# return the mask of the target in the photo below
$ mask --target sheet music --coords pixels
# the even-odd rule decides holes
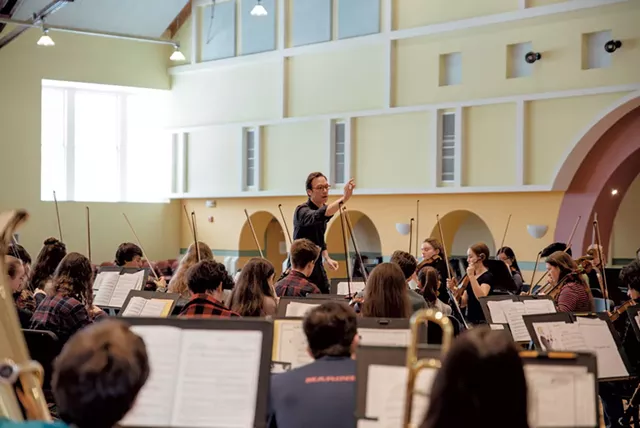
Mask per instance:
[[[491,331],[492,330],[505,330],[505,329],[504,325],[500,324],[490,324]]]
[[[360,336],[360,345],[377,346],[394,346],[405,347],[409,345],[411,338],[411,331],[408,329],[387,329],[365,328],[359,328],[358,333]]]
[[[306,336],[304,332],[301,319],[294,321],[278,321],[276,325],[279,330],[277,333],[278,339],[276,354],[273,358],[279,361],[287,362],[291,363],[292,368],[296,368],[308,364],[314,360],[307,352],[308,344]]]
[[[102,280],[100,287],[97,292],[94,299],[94,305],[99,306],[110,306],[110,302],[115,289],[116,289],[120,275],[118,275],[113,282],[111,277],[109,277],[109,281]]]
[[[533,323],[533,327],[537,337],[541,345],[542,351],[550,351],[555,349],[562,350],[562,345],[558,343],[560,340],[560,336],[555,327],[566,325],[566,322],[549,322],[547,323]],[[557,338],[552,337],[556,333]]]
[[[172,300],[166,299],[148,299],[145,305],[140,314],[141,317],[166,317],[170,315],[169,313],[172,304]]]
[[[126,426],[161,427],[170,425],[172,408],[168,404],[173,402],[176,379],[176,369],[179,363],[181,332],[179,328],[164,326],[132,326],[131,330],[136,334],[142,337],[146,345],[150,368],[149,378],[141,390],[132,409],[120,424]]]
[[[254,424],[262,343],[262,331],[198,330],[184,330],[181,345],[180,362],[176,376],[177,384],[173,410],[172,425],[182,427],[208,427],[253,428]]]
[[[595,377],[593,373],[588,373],[587,367],[581,366],[526,364],[524,368],[529,392],[529,421],[532,428],[555,427],[597,426],[596,407],[597,399],[595,391]]]
[[[140,290],[142,287],[142,281],[144,277],[144,270],[142,270],[133,274],[127,273],[120,275],[119,279],[111,297],[109,304],[109,306],[118,307],[122,307],[128,295],[130,290]]]
[[[501,300],[497,301],[488,301],[487,306],[490,312],[492,323],[499,324],[506,324],[507,320],[504,311],[505,307],[509,306],[513,303],[517,303],[519,302],[514,302],[510,300]]]
[[[396,428],[402,426],[404,417],[404,408],[408,370],[403,366],[370,365],[368,369],[366,404],[366,416],[372,418],[378,418],[378,428]],[[426,369],[421,371],[416,379],[415,387],[416,391],[425,392],[426,396],[419,394],[414,395],[412,416],[411,420],[417,427],[421,423],[427,410],[431,388],[436,373],[436,369]]]
[[[514,341],[528,341],[531,340],[522,316],[526,314],[526,308],[522,302],[512,302],[512,304],[504,308],[504,312]]]
[[[598,368],[598,374],[600,378],[625,377],[629,375],[628,371],[620,355],[620,352],[606,321],[599,319],[591,319],[579,317],[576,323],[581,332],[587,346],[590,351],[596,353]]]
[[[556,313],[557,311],[554,302],[550,299],[528,299],[522,301],[526,309],[526,314],[530,315],[541,314]]]
[[[298,302],[289,302],[286,308],[286,312],[285,316],[288,317],[304,317],[304,316],[308,310],[321,305],[319,304],[310,304]]]
[[[98,273],[95,279],[93,286],[93,290],[99,290],[103,285],[108,286],[115,286],[118,280],[120,273],[117,271],[105,271]]]
[[[123,317],[137,316],[141,316],[141,314],[147,302],[147,299],[137,296],[131,298],[127,306],[124,310],[122,314]]]
[[[337,283],[337,295],[349,295],[349,285],[347,281]],[[357,281],[359,282],[351,282],[351,294],[363,291],[365,288],[365,282]]]
[[[377,428],[378,426],[378,421],[367,420],[365,419],[359,419],[357,423],[357,428]]]

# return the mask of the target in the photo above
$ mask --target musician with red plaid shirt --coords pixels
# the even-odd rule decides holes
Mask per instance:
[[[291,245],[290,254],[290,258],[292,267],[290,273],[276,284],[275,288],[277,297],[287,296],[292,297],[305,297],[309,294],[320,294],[321,292],[317,286],[308,280],[314,269],[316,261],[320,254],[320,248],[311,241],[304,238],[295,240]]]
[[[185,279],[191,294],[191,298],[181,311],[180,316],[191,317],[236,317],[240,315],[232,311],[223,304],[223,288],[233,281],[229,281],[228,274],[224,265],[213,260],[202,260],[188,269],[185,275]]]

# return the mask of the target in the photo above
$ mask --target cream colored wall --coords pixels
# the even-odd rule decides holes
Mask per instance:
[[[527,103],[526,112],[525,177],[525,184],[547,184],[553,181],[555,172],[578,137],[595,119],[599,113],[624,96],[624,93],[609,94],[550,100],[535,101]]]
[[[638,226],[638,213],[640,213],[640,175],[638,175],[624,196],[615,219],[614,223],[612,245],[613,252],[612,253],[613,258],[622,258],[631,259],[636,257],[636,252],[640,247],[640,229]]]
[[[187,166],[188,182],[188,191],[198,193],[207,192],[213,182],[217,189],[222,192],[240,191],[240,169],[242,129],[234,126],[220,126],[222,127],[209,128],[189,133],[188,142],[188,153],[196,153],[198,156],[188,156],[189,161]]]
[[[300,191],[304,194],[304,182],[311,171],[327,169],[329,153],[325,142],[328,138],[329,126],[321,121],[315,122],[304,122],[265,127],[263,131],[263,180],[263,184],[266,189],[282,189],[286,191]]]
[[[0,50],[0,118],[2,161],[0,179],[5,186],[0,196],[0,210],[24,208],[31,214],[30,220],[22,230],[20,239],[34,258],[48,236],[57,236],[55,209],[53,203],[40,201],[40,136],[41,79],[49,79],[168,89],[169,79],[166,70],[166,60],[172,49],[157,45],[60,33],[52,33],[56,46],[52,48],[37,47],[36,42],[41,35],[40,30],[30,30]],[[175,257],[178,250],[180,204],[133,204],[91,203],[92,252],[93,262],[112,261],[119,243],[135,240],[121,214],[126,211],[151,259]],[[64,240],[69,250],[86,253],[85,203],[60,202],[60,211]]]
[[[433,147],[436,143],[431,137],[432,119],[428,113],[413,113],[383,116],[375,116],[359,118],[355,121],[354,147],[355,165],[355,177],[359,187],[376,189],[410,187],[424,187],[434,185],[429,175],[424,172],[430,169],[430,156]]]
[[[497,186],[516,185],[516,103],[510,103],[464,108],[463,113],[464,128],[463,135],[464,142],[463,146],[465,171],[464,184],[470,186]]]
[[[305,55],[289,58],[287,62],[287,74],[288,116],[306,116],[307,115],[382,108],[384,100],[382,89],[384,85],[384,50],[382,45],[375,44],[354,49],[318,54]]]
[[[394,24],[393,29],[402,29],[425,25],[458,20],[478,16],[500,13],[518,9],[519,4],[518,0],[487,0],[483,1],[471,0],[457,0],[454,5],[450,0],[434,0],[430,1],[414,0],[393,0],[393,5],[395,12],[393,20]]]

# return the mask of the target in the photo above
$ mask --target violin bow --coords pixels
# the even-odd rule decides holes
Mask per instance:
[[[86,214],[87,236],[87,255],[90,262],[92,262],[91,240],[91,236],[90,215],[90,209],[87,205],[86,208]]]
[[[354,248],[355,253],[359,260],[363,273],[363,279],[365,280],[365,284],[368,280],[368,275],[360,252],[358,248],[352,223],[351,223],[349,214],[346,207],[343,207],[343,211],[345,214],[345,218]]]
[[[415,253],[415,257],[418,258],[419,249],[419,225],[420,221],[419,210],[420,201],[419,198],[416,202],[416,232]]]
[[[504,232],[500,247],[499,247],[500,249],[503,248],[505,243],[507,234],[511,219],[512,215],[513,214],[509,214],[508,218]]]
[[[436,217],[440,238],[443,250],[443,254],[447,270],[448,279],[450,279],[452,275],[451,272],[452,272],[445,246],[443,229],[440,221],[439,214],[436,214]],[[449,287],[446,287],[450,297],[450,299],[456,307],[459,314],[466,329],[469,329],[468,324],[456,299],[455,293],[450,290]]]
[[[183,205],[183,209],[187,222],[188,225],[190,229],[191,234],[193,235],[194,232],[192,222],[189,213],[188,213],[186,205]]]
[[[254,240],[259,252],[260,256],[260,257],[264,259],[264,256],[261,248],[256,234],[255,229],[248,213],[247,209],[244,209],[245,214],[246,218],[251,230]]]
[[[60,216],[58,203],[56,193],[57,192],[53,191],[53,195],[56,213],[57,221],[57,225],[59,233],[60,241],[63,242],[63,236],[62,232]]]
[[[413,226],[415,219],[413,218],[410,219],[409,244],[409,249],[408,251],[411,255],[412,249],[412,244],[413,230]]]
[[[195,211],[191,211],[192,234],[193,233],[194,244],[196,248],[196,253],[198,262],[201,261],[201,255],[199,246],[199,242],[197,232],[197,224]]]
[[[132,224],[125,213],[123,213],[123,217],[124,217],[136,240],[137,245],[139,246],[142,252],[143,256],[147,261],[149,263],[149,267],[153,276],[155,277],[158,282],[159,278],[154,269],[151,263],[151,259],[149,259],[139,238]]]
[[[289,242],[290,246],[292,243],[292,239],[286,220],[282,210],[282,204],[279,204],[278,207],[280,213],[285,229]]]
[[[597,219],[597,212],[596,217],[593,222],[593,227],[595,231],[596,249],[600,261],[601,267],[601,274],[602,281],[600,284],[601,290],[605,299],[605,300],[609,300],[608,287],[606,279],[605,264],[605,260],[603,259],[602,248],[602,243],[599,226],[599,223]]]
[[[348,288],[348,294],[351,299],[351,295],[352,296],[351,292],[352,274],[350,268],[350,261],[348,247],[348,242],[346,232],[346,228],[345,224],[346,222],[345,217],[343,209],[343,204],[341,201],[339,205],[340,213],[340,218],[342,230],[344,248],[347,274]]]

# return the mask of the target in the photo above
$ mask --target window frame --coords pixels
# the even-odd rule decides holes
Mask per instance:
[[[439,186],[460,186],[462,179],[462,108],[458,108],[453,111],[449,111],[437,110],[437,150],[436,181]],[[446,138],[447,144],[445,147],[444,121],[446,116],[453,116],[454,120],[453,130],[454,134],[451,138]],[[444,163],[445,159],[451,159],[453,162],[453,178],[444,179]],[[444,156],[444,149],[453,149],[453,155]]]
[[[241,156],[242,166],[241,170],[242,174],[242,191],[258,191],[262,189],[261,176],[262,150],[261,136],[262,132],[262,127],[258,126],[253,127],[242,127],[242,133]],[[253,133],[253,172],[252,176],[253,180],[252,186],[248,181],[249,176],[248,155],[249,146],[248,141],[248,137],[250,133]]]
[[[335,187],[344,186],[351,176],[352,146],[352,118],[348,118],[346,119],[336,119],[330,120],[329,127],[329,178],[331,186]],[[338,145],[337,134],[338,126],[344,126],[344,140],[343,144],[344,148],[343,156],[343,180],[338,180],[337,173],[337,143]]]

